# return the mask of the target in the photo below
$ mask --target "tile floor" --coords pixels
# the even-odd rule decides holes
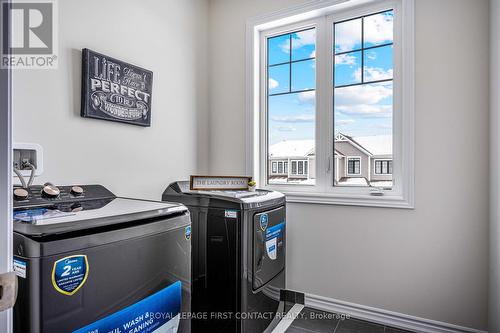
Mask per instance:
[[[308,308],[304,308],[299,316],[295,319],[290,327],[286,331],[286,333],[309,333],[313,332],[318,333],[411,333],[411,332],[364,321],[350,318],[351,319],[340,318],[334,314]]]

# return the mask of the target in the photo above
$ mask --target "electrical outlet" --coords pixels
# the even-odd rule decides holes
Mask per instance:
[[[43,172],[43,150],[41,146],[37,144],[31,143],[13,143],[13,167],[19,170],[24,177],[31,175],[31,169],[27,166],[27,162],[31,164],[35,167],[35,176],[40,176]]]

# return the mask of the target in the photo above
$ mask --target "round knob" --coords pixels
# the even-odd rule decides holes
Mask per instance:
[[[78,212],[82,211],[83,209],[82,205],[80,203],[76,203],[74,204],[69,208],[71,208],[71,212],[75,213]]]
[[[29,193],[26,189],[22,188],[15,188],[13,192],[15,201],[16,200],[24,200],[28,198]]]
[[[82,187],[78,186],[72,186],[71,189],[71,194],[76,195],[74,196],[79,196],[83,194],[84,193],[84,189]]]
[[[60,192],[59,188],[54,185],[50,184],[45,184],[42,190],[42,194],[47,197],[51,198],[55,198],[59,196]]]

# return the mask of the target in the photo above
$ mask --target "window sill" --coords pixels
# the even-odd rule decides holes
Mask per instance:
[[[401,196],[391,195],[376,196],[372,195],[343,195],[324,193],[308,193],[300,192],[280,191],[285,194],[287,203],[298,203],[321,204],[335,205],[352,206],[375,207],[385,208],[414,209],[414,205],[413,201]]]

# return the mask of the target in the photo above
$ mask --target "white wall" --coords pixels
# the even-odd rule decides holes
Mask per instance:
[[[65,0],[59,2],[59,70],[17,71],[14,76],[14,142],[36,142],[44,147],[45,174],[35,182],[49,181],[59,184],[86,183],[101,183],[119,195],[160,199],[162,191],[170,181],[186,178],[190,174],[206,170],[207,136],[206,123],[207,119],[206,60],[206,38],[208,6],[207,1],[191,0],[104,1],[94,0],[89,1]],[[81,48],[88,48],[153,71],[152,128],[147,128],[80,117],[81,71]]]
[[[416,210],[347,207],[307,204],[289,204],[288,209],[288,284],[290,288],[347,301],[479,329],[487,329],[488,272],[488,172],[489,150],[488,107],[488,51],[488,0],[417,0],[416,6]],[[209,68],[210,130],[210,172],[216,174],[243,174],[245,170],[244,140],[245,118],[244,90],[245,26],[247,18],[297,4],[300,0],[269,1],[265,0],[212,0],[210,7],[210,53]]]
[[[490,172],[492,180],[491,186],[490,209],[491,214],[490,237],[490,251],[489,316],[489,333],[500,333],[500,224],[500,205],[498,204],[500,199],[500,174],[499,170],[500,162],[500,138],[499,134],[500,126],[500,101],[499,97],[500,87],[500,65],[499,61],[500,57],[500,0],[491,0],[490,16],[491,28],[490,34],[491,46],[491,53],[490,61],[491,65],[490,76],[491,87],[490,91],[491,101],[491,137],[491,167]]]

